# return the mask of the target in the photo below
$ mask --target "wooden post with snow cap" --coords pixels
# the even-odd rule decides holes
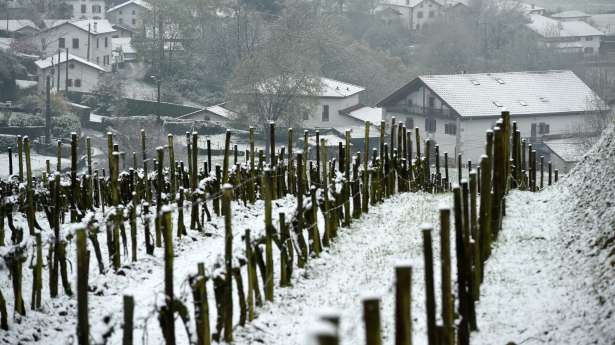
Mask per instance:
[[[273,237],[275,230],[272,224],[272,179],[272,173],[270,169],[265,169],[263,178],[265,211],[265,229],[266,233],[265,244],[266,277],[265,294],[265,299],[268,301],[273,301],[274,289],[274,282],[273,251]]]
[[[365,333],[366,345],[382,345],[381,332],[380,307],[380,298],[376,296],[365,296],[362,301],[363,307],[363,318],[365,326]]]
[[[368,171],[369,157],[369,142],[370,122],[366,120],[365,125],[364,150],[363,173],[363,179],[362,184],[363,182],[362,201],[362,212],[367,213],[369,208],[369,175]]]
[[[557,183],[559,178],[559,173],[558,169],[555,169],[554,172],[554,182]]]
[[[550,160],[548,163],[548,184],[549,186],[552,185],[552,163]]]
[[[323,322],[332,326],[336,337],[339,337],[340,317],[340,313],[338,310],[334,309],[324,309],[319,312],[319,316],[318,317],[319,321]]]
[[[544,156],[541,155],[540,158],[540,189],[543,189],[544,187]]]
[[[123,323],[122,328],[123,330],[122,345],[133,345],[133,335],[134,319],[133,321],[134,315],[134,300],[133,296],[129,295],[123,295]]]
[[[173,278],[174,274],[173,269],[174,261],[173,238],[172,207],[168,205],[162,207],[158,216],[160,218],[161,230],[164,241],[164,291],[166,304],[161,311],[161,318],[163,327],[163,335],[167,345],[175,345],[175,320],[174,315],[175,309],[174,286]]]
[[[77,339],[79,345],[89,345],[89,326],[88,303],[88,283],[89,261],[89,251],[87,250],[86,235],[86,229],[81,226],[76,229],[76,248],[77,270],[77,312],[78,316],[77,329]]]
[[[412,325],[411,302],[412,299],[411,294],[412,266],[408,263],[398,263],[395,268],[395,283],[396,289],[395,296],[395,345],[412,345]]]
[[[327,321],[321,320],[316,321],[318,322],[313,323],[311,327],[308,331],[308,343],[312,345],[339,345],[340,341],[339,336],[334,325]]]
[[[23,137],[23,144],[25,153],[26,173],[26,203],[27,207],[26,209],[27,223],[30,235],[34,235],[35,231],[36,218],[35,217],[35,211],[33,199],[34,195],[33,187],[32,174],[31,160],[30,153],[30,142],[28,136]],[[75,187],[72,187],[73,192]]]
[[[457,156],[457,168],[458,178],[457,183],[460,184],[462,179],[462,168],[462,156],[463,155],[459,154]]]
[[[230,342],[233,340],[232,327],[233,329],[233,299],[232,288],[233,270],[232,263],[233,243],[232,222],[231,199],[232,201],[233,188],[231,184],[225,183],[222,188],[223,192],[223,201],[222,205],[224,217],[225,229],[225,257],[226,287],[224,290],[225,298],[224,309],[224,342]]]
[[[225,139],[225,146],[224,155],[222,177],[222,184],[224,184],[228,183],[228,179],[229,179],[228,175],[229,163],[229,154],[230,144],[231,134],[230,130],[227,129]]]
[[[175,187],[176,180],[175,175],[175,162],[174,147],[174,143],[173,134],[169,133],[167,137],[168,139],[168,144],[169,166],[170,188],[170,202],[174,201],[176,188]]]
[[[441,316],[443,324],[443,330],[441,338],[442,345],[454,345],[454,303],[452,295],[451,265],[450,226],[450,208],[446,207],[440,207],[439,211],[440,217],[440,243],[441,281],[441,296],[442,302]]]
[[[469,301],[466,285],[465,274],[466,276],[464,261],[465,254],[463,238],[462,194],[459,185],[455,185],[453,188],[454,199],[455,235],[456,261],[457,265],[457,295],[459,300],[458,307],[458,314],[460,317],[457,328],[457,345],[469,345],[469,309],[468,305]]]
[[[423,242],[424,272],[426,301],[426,308],[428,344],[431,345],[436,345],[437,338],[436,331],[436,309],[434,285],[433,266],[432,234],[433,226],[429,224],[423,224],[421,227]]]
[[[491,161],[487,155],[482,155],[480,163],[481,171],[480,199],[479,222],[479,235],[481,266],[481,280],[482,282],[484,264],[490,254],[491,248],[491,240],[492,236],[491,229],[492,224],[491,217],[492,206],[491,205]]]
[[[21,135],[17,136],[18,156],[18,165],[19,171],[18,169],[19,177],[19,182],[23,181],[24,177],[23,156],[23,139]],[[58,161],[60,161],[60,158],[58,158]],[[60,171],[60,169],[57,170]]]

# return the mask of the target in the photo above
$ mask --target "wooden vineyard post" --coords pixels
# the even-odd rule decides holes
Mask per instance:
[[[465,259],[465,253],[463,236],[462,203],[461,188],[457,185],[453,187],[454,198],[455,236],[456,257],[457,267],[457,295],[459,300],[458,307],[458,314],[460,318],[457,328],[457,345],[469,345],[469,298],[466,286],[466,274],[464,261]]]
[[[296,195],[296,179],[293,160],[294,155],[293,150],[293,129],[288,127],[288,177],[289,191],[292,195]]]
[[[275,231],[272,224],[272,194],[271,196],[272,188],[272,174],[270,169],[266,169],[263,177],[264,181],[263,182],[265,193],[264,197],[265,205],[265,229],[266,231],[265,248],[266,274],[265,299],[272,302],[274,293],[274,280],[273,273],[274,275],[273,258],[273,235]]]
[[[395,345],[412,345],[412,327],[411,304],[411,289],[412,267],[408,264],[401,264],[395,267],[396,280],[395,321]]]
[[[244,234],[245,248],[247,263],[248,292],[247,301],[248,317],[248,321],[253,321],[255,316],[254,310],[255,294],[255,283],[257,282],[256,269],[256,265],[254,261],[254,256],[252,252],[252,247],[250,235],[250,230],[246,229]]]
[[[163,326],[163,335],[167,345],[175,345],[175,331],[174,322],[175,302],[174,298],[173,273],[174,258],[173,241],[173,233],[172,212],[170,206],[165,206],[159,215],[162,233],[164,240],[164,288],[166,304],[161,311],[161,323]]]
[[[318,211],[318,207],[316,194],[317,188],[312,185],[310,189],[311,204],[312,206],[310,212],[312,212],[311,220],[315,223],[309,225],[310,229],[310,234],[313,250],[315,255],[318,256],[320,255],[322,246],[320,238],[320,234],[318,226],[318,219],[317,215]]]
[[[148,176],[149,175],[148,168],[148,162],[146,150],[146,134],[144,129],[141,129],[141,142],[142,156],[144,173],[145,187],[145,200],[146,200],[151,203],[152,198],[150,186]]]
[[[544,156],[541,155],[540,158],[540,189],[543,189],[544,187]]]
[[[351,179],[350,174],[351,156],[350,145],[350,130],[346,129],[345,132],[345,139],[344,162],[344,171],[345,181],[343,185],[344,212],[344,226],[350,226],[351,224],[350,195],[351,197],[350,187],[350,183]]]
[[[552,185],[552,163],[550,160],[548,163],[548,184],[549,186]]]
[[[78,222],[78,207],[79,193],[80,189],[77,180],[77,168],[78,152],[77,148],[78,142],[77,134],[73,131],[71,134],[71,166],[70,170],[71,178],[71,192],[73,203],[71,211],[71,222]]]
[[[88,175],[90,175],[91,176],[93,172],[92,165],[92,154],[91,143],[91,139],[88,135],[88,137],[86,137],[86,145],[87,163],[87,167]]]
[[[559,178],[559,173],[558,169],[555,169],[554,172],[554,182],[557,183]]]
[[[133,296],[127,295],[123,295],[123,302],[123,336],[122,345],[133,345],[133,332],[134,322],[133,318],[134,316],[134,300]]]
[[[222,183],[223,185],[227,183],[229,178],[228,175],[229,165],[229,161],[228,155],[229,157],[230,144],[231,134],[230,130],[227,129],[225,139],[225,146],[224,155],[222,177]]]
[[[76,246],[77,268],[77,313],[78,315],[77,330],[78,345],[89,345],[89,327],[88,304],[88,283],[89,261],[89,252],[86,246],[86,228],[81,227],[76,230]]]
[[[491,162],[488,155],[482,155],[480,163],[481,171],[480,199],[479,228],[480,257],[481,267],[481,282],[482,280],[482,272],[484,268],[484,263],[490,255],[492,234],[491,233],[491,228],[492,224],[491,215],[492,208],[491,201]]]
[[[441,286],[442,312],[441,316],[443,324],[443,331],[441,337],[441,341],[442,345],[454,345],[454,303],[452,295],[451,267],[450,244],[450,208],[440,208],[440,247],[441,253],[440,257],[441,265]]]
[[[384,140],[385,132],[385,127],[386,125],[384,120],[381,120],[379,130],[380,130],[379,153],[380,161],[382,162],[384,159],[384,152],[385,138]]]
[[[428,345],[436,345],[436,332],[435,293],[434,288],[433,265],[432,239],[431,235],[433,228],[431,225],[425,224],[421,226],[423,241],[424,267],[425,276],[426,310],[427,321]]]
[[[233,313],[232,276],[233,268],[232,263],[233,243],[231,202],[233,192],[232,185],[228,184],[223,184],[223,203],[222,207],[225,220],[225,260],[226,282],[226,287],[224,290],[225,295],[224,312],[224,342],[231,342],[233,339]]]
[[[176,184],[175,171],[175,164],[174,145],[174,141],[173,134],[169,133],[168,136],[168,146],[169,164],[169,168],[170,190],[170,202],[173,202],[175,199],[175,193],[176,189],[175,182]]]
[[[473,265],[472,278],[472,294],[475,301],[478,301],[480,296],[481,267],[480,246],[480,239],[477,215],[477,191],[478,187],[477,182],[477,173],[474,169],[469,175],[470,200],[469,204],[470,208],[470,215],[469,234],[472,237],[469,239],[470,251],[472,256],[471,261]]]
[[[13,174],[13,165],[12,148],[10,147],[7,148],[8,153],[8,157],[9,171],[9,176],[12,176]]]
[[[19,177],[19,181],[23,181],[24,179],[23,155],[23,139],[21,135],[17,136],[18,156],[18,165],[19,171],[18,169]],[[60,169],[57,170],[60,171]]]
[[[368,171],[369,155],[369,142],[370,122],[366,120],[365,125],[364,150],[363,171],[363,182],[362,180],[363,185],[362,196],[362,212],[367,214],[369,207],[369,175]]]
[[[196,345],[211,345],[211,340],[209,318],[209,307],[207,297],[206,280],[204,263],[197,263],[197,273],[195,276],[191,276],[190,282],[193,294],[197,340]]]
[[[304,192],[304,187],[305,183],[303,181],[304,177],[303,166],[299,163],[303,161],[303,153],[298,151],[297,156],[297,174],[298,180],[297,203],[297,215],[296,220],[297,222],[295,230],[299,247],[300,253],[297,253],[298,259],[298,267],[302,268],[305,266],[308,256],[308,249],[303,236],[304,220],[303,204]],[[270,190],[265,192],[266,197],[269,197]]]
[[[367,297],[363,299],[363,318],[365,325],[365,333],[366,345],[382,345],[381,332],[380,307],[380,298],[376,297]]]
[[[34,235],[36,219],[35,218],[35,211],[33,201],[33,195],[32,172],[30,154],[30,144],[29,139],[27,136],[23,138],[23,144],[25,152],[26,167],[27,183],[26,197],[27,209],[27,222],[29,230],[30,235]]]

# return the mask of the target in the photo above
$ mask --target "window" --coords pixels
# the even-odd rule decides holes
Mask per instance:
[[[428,101],[429,103],[429,108],[434,108],[435,106],[435,97],[429,97]]]
[[[99,5],[92,5],[92,13],[101,13],[101,6]]]
[[[79,39],[77,38],[73,38],[72,41],[72,48],[75,49],[79,49]]]
[[[96,40],[96,48],[98,49],[100,45],[99,46],[100,40],[98,37]]]
[[[594,53],[594,49],[591,47],[588,47],[584,48],[584,53],[587,54],[592,54]]]
[[[123,24],[123,18],[119,18],[119,24]]]
[[[423,18],[423,13],[422,11],[418,11],[417,14],[417,18]]]
[[[446,124],[445,125],[445,134],[452,135],[456,135],[456,124],[454,123],[448,123]]]
[[[329,105],[323,105],[322,116],[322,121],[324,122],[328,122],[329,120]]]
[[[100,65],[98,64],[100,64],[99,56],[96,56],[96,64]]]
[[[136,20],[134,17],[132,20],[132,25],[136,25]]]
[[[68,79],[67,82],[67,86],[72,87],[73,85],[73,81],[72,79]]]
[[[435,133],[436,131],[436,119],[432,118],[426,118],[425,121],[425,130],[428,132]]]
[[[433,11],[429,11],[429,17],[432,18],[435,16],[435,12]]]
[[[75,64],[73,63],[69,63],[69,67],[70,69],[74,69],[75,68]]]
[[[58,45],[59,48],[65,48],[65,38],[59,38]]]
[[[81,5],[81,12],[82,14],[87,12],[86,5]]]
[[[106,54],[103,58],[103,63],[104,65],[108,65],[109,63],[109,56],[107,55]]]
[[[108,37],[105,37],[104,40],[104,47],[107,48],[108,46]]]
[[[414,122],[413,118],[408,117],[407,119],[406,117],[405,124],[407,129],[410,130],[414,128]]]
[[[303,115],[303,120],[309,120],[309,114],[308,112],[304,112]]]
[[[74,84],[75,87],[81,87],[81,80],[79,79],[75,79]]]
[[[587,42],[588,41],[592,41],[593,39],[594,38],[590,36],[585,38]]]
[[[132,15],[136,15],[136,11],[134,10],[132,10]]]
[[[550,125],[546,123],[542,123],[541,121],[538,126],[538,130],[539,134],[549,134],[550,132]]]

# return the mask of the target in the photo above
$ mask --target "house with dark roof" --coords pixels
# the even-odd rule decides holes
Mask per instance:
[[[35,23],[30,20],[26,19],[5,19],[0,21],[0,37],[30,37],[34,35],[39,32],[39,28]]]
[[[532,141],[538,141],[548,136],[593,133],[597,129],[590,127],[595,117],[605,116],[609,108],[602,99],[571,71],[555,71],[519,72],[442,75],[429,75],[417,77],[378,103],[384,110],[383,116],[389,124],[392,117],[401,122],[408,128],[419,127],[425,138],[433,139],[440,147],[441,152],[447,152],[451,155],[463,154],[464,159],[477,160],[484,151],[485,131],[494,126],[502,111],[506,110],[510,111],[512,121],[516,121],[522,136]]]

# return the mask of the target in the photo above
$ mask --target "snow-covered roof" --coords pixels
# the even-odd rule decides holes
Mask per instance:
[[[363,122],[369,121],[373,124],[379,124],[382,119],[382,108],[370,107],[359,104],[355,106],[340,110],[340,114],[346,115]]]
[[[116,38],[112,38],[112,49],[115,50],[121,50],[123,53],[128,54],[133,54],[137,52],[133,47],[131,44],[131,37],[120,37]]]
[[[111,33],[116,31],[113,26],[108,20],[104,19],[83,19],[81,20],[76,20],[72,21],[64,20],[58,20],[44,21],[47,27],[47,31],[60,26],[65,25],[72,25],[78,28],[87,32],[89,28],[91,34],[100,34]]]
[[[583,156],[590,148],[592,143],[597,141],[598,137],[592,138],[578,138],[572,137],[570,138],[545,140],[544,143],[549,149],[559,157],[566,162],[579,162]]]
[[[411,8],[415,7],[425,0],[386,0],[381,2],[380,6],[394,6],[407,7]],[[446,2],[446,0],[431,0],[431,2],[435,3],[441,6],[442,4]]]
[[[590,15],[584,12],[576,10],[568,10],[570,11],[565,11],[561,12],[551,15],[551,17],[556,18],[582,18],[589,17]]]
[[[363,87],[355,85],[332,79],[324,77],[321,77],[321,88],[320,97],[345,98],[366,90]]]
[[[73,61],[85,65],[102,72],[108,72],[104,68],[96,64],[74,55],[68,53],[68,61]],[[49,57],[35,61],[36,66],[41,69],[47,69],[53,65],[57,65],[58,61],[57,56],[51,55]],[[60,56],[59,63],[65,63],[67,59],[66,58],[66,54],[61,54]]]
[[[598,36],[602,36],[605,34],[584,21],[560,21],[537,14],[532,14],[530,17],[531,23],[527,24],[528,28],[545,38],[570,37]]]
[[[124,7],[130,4],[133,4],[142,7],[146,9],[151,10],[152,6],[147,2],[142,0],[130,0],[123,3],[117,5],[107,10],[107,14],[108,13],[115,11]]]
[[[237,113],[222,106],[226,103],[221,103],[216,105],[215,105],[205,108],[207,111],[214,114],[228,119],[232,119],[236,117]]]
[[[0,20],[0,31],[16,32],[25,28],[29,27],[35,30],[39,30],[38,26],[30,20],[24,19],[12,19],[6,20]],[[6,29],[8,24],[8,30]]]
[[[603,14],[591,15],[590,22],[597,28],[607,35],[615,35],[615,13],[610,14]]]
[[[564,70],[547,71],[491,73],[420,76],[379,103],[378,106],[394,105],[410,91],[423,84],[430,89],[450,107],[462,117],[498,116],[505,108],[514,116],[565,113],[576,113],[590,111],[600,111],[606,108],[604,101],[596,94],[579,78],[572,71]]]

